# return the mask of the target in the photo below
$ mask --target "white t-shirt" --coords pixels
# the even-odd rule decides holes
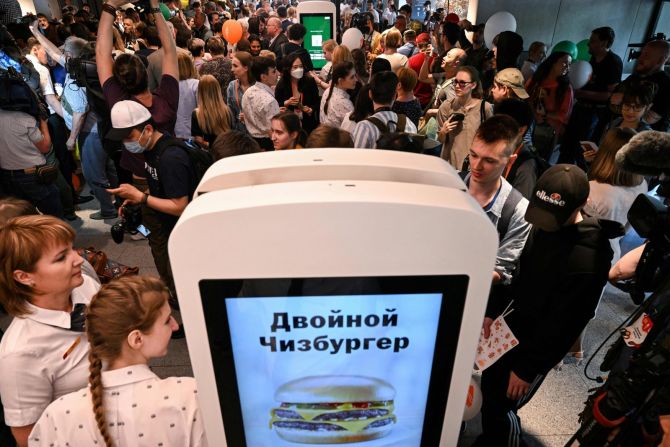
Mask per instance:
[[[395,73],[401,68],[407,66],[408,62],[408,58],[400,53],[394,53],[389,55],[385,54],[382,54],[376,57],[380,58],[385,59],[389,61],[391,65],[391,70]]]
[[[44,309],[28,304],[32,313],[20,318],[14,318],[0,342],[0,393],[4,409],[6,424],[11,427],[20,427],[35,423],[39,418],[46,407],[55,399],[82,388],[88,381],[88,360],[89,344],[85,333],[70,330],[70,316],[68,312]],[[100,287],[99,283],[83,274],[84,283],[72,291],[71,297],[73,306],[79,303],[88,304]],[[71,351],[65,356],[71,347]]]
[[[29,54],[25,57],[31,61],[34,67],[38,73],[40,78],[40,88],[44,96],[51,95],[56,95],[53,83],[51,77],[49,69],[39,62],[39,60],[33,54]],[[49,111],[52,115],[56,111],[50,106],[48,106]]]
[[[207,441],[197,399],[196,380],[190,377],[170,377],[162,380],[153,373],[147,365],[143,364],[102,372],[103,398],[107,428],[116,447],[153,446],[176,447],[207,447]],[[29,436],[28,445],[32,447],[45,446],[105,446],[104,440],[100,434],[94,414],[90,391],[88,387],[66,395],[55,401],[46,409]]]
[[[627,214],[635,198],[640,194],[646,193],[648,189],[647,183],[644,179],[640,185],[627,187],[623,186],[616,186],[591,180],[589,183],[590,187],[590,191],[588,201],[583,211],[592,216],[618,222],[628,230],[630,226],[628,221]],[[610,239],[610,241],[614,252],[613,263],[620,258],[621,252],[619,243],[621,238]]]

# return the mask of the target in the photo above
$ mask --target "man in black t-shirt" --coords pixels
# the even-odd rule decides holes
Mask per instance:
[[[168,238],[178,219],[186,207],[195,188],[190,159],[184,150],[172,144],[173,138],[156,130],[149,111],[137,101],[118,101],[111,110],[111,120],[113,128],[107,133],[107,138],[114,141],[122,141],[126,150],[132,153],[140,153],[144,154],[146,176],[149,188],[149,193],[142,192],[132,185],[124,183],[117,188],[107,191],[124,199],[124,205],[142,205],[144,221],[148,218],[155,219],[151,224],[152,231],[148,237],[154,260],[159,274],[172,293],[174,293],[174,282],[170,266],[167,247]]]
[[[610,50],[616,35],[611,27],[602,27],[593,30],[588,44],[589,52],[592,56],[590,60],[593,70],[590,80],[583,88],[575,91],[575,97],[577,101],[574,107],[561,144],[561,152],[558,163],[576,163],[585,169],[583,154],[579,141],[585,140],[598,142],[609,119],[608,102],[611,94],[621,80],[623,68],[623,63],[620,57]]]
[[[646,44],[643,48],[634,68],[634,73],[623,82],[624,86],[636,82],[647,81],[656,85],[657,89],[650,111],[644,117],[646,122],[651,125],[652,129],[659,131],[666,132],[670,130],[670,75],[664,71],[664,66],[670,57],[670,42],[663,40],[654,40]],[[616,105],[620,104],[623,98],[623,93],[612,94],[612,103]]]

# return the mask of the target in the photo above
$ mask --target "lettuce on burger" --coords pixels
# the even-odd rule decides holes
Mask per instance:
[[[291,442],[313,444],[331,444],[360,442],[380,438],[388,435],[396,421],[396,417],[393,413],[394,407],[395,389],[383,380],[362,376],[329,375],[325,376],[312,376],[294,380],[281,386],[275,393],[275,400],[281,403],[279,407],[272,409],[270,425],[281,438]]]

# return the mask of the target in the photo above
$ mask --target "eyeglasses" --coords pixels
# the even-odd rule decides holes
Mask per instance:
[[[625,109],[630,111],[639,112],[643,110],[645,106],[644,105],[636,104],[623,104],[621,109]]]
[[[468,85],[468,84],[475,83],[472,81],[454,80],[453,83],[458,86],[460,87],[464,87]]]

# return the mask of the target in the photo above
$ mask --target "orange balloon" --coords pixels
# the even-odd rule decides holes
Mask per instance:
[[[222,36],[227,42],[231,44],[235,44],[241,40],[243,32],[243,29],[241,24],[235,20],[231,20],[224,21],[222,28]]]

